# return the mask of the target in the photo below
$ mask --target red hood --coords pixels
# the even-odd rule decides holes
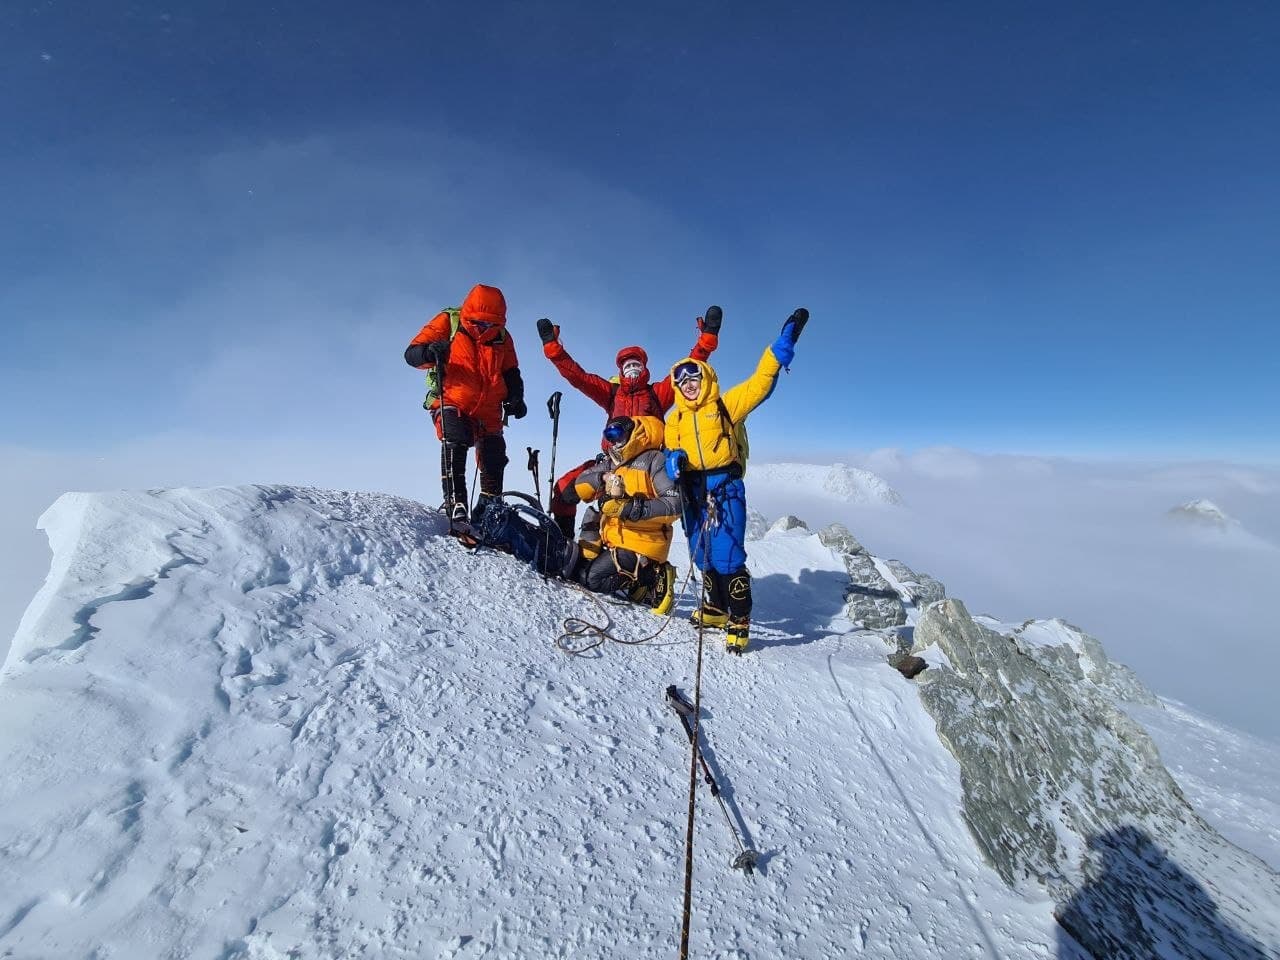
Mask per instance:
[[[650,375],[647,365],[647,354],[640,346],[628,346],[621,349],[616,356],[616,362],[619,372],[619,381],[622,386],[635,388],[648,384]],[[631,359],[638,360],[644,368],[639,378],[634,381],[628,381],[621,376],[622,368],[624,362]]]
[[[478,283],[469,292],[460,309],[461,320],[477,320],[501,325],[505,325],[507,309],[505,298],[500,289]]]

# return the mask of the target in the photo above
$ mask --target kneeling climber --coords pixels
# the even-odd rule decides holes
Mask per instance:
[[[680,514],[680,495],[676,483],[667,476],[662,448],[663,424],[655,416],[621,417],[610,418],[602,434],[607,447],[603,460],[583,471],[563,493],[567,502],[596,501],[600,513],[598,540],[587,538],[579,541],[564,575],[597,592],[625,591],[632,601],[647,604],[656,615],[668,615],[674,602],[675,568],[667,561],[675,518]]]

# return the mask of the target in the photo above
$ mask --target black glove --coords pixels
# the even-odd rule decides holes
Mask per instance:
[[[720,329],[723,317],[722,309],[716,305],[712,305],[707,308],[704,318],[699,318],[698,326],[702,332],[712,334],[718,334]]]
[[[784,324],[782,332],[793,346],[797,340],[809,318],[809,311],[802,307],[795,310]]]
[[[511,418],[516,419],[521,419],[527,415],[527,406],[523,399],[516,398],[504,401],[502,406],[504,413]]]
[[[624,506],[620,517],[627,522],[636,522],[646,518],[648,512],[647,507],[647,498],[642,495],[636,494]]]
[[[423,345],[423,351],[426,362],[430,362],[439,365],[447,361],[450,350],[450,341],[439,341],[428,343]]]
[[[553,342],[557,339],[559,330],[548,318],[542,318],[537,321],[537,331],[543,345]]]

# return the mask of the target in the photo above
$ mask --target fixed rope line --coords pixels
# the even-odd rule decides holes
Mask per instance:
[[[701,683],[705,629],[703,617],[699,616],[694,689],[694,715],[691,722],[691,749],[685,853],[685,867],[684,888],[679,955],[680,960],[688,959],[692,891],[694,823],[698,774]],[[708,584],[704,569],[700,592],[700,608],[705,607],[708,599]],[[704,530],[702,540],[704,563],[710,565],[710,546]]]

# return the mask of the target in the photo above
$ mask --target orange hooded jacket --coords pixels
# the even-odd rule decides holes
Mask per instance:
[[[508,398],[515,383],[520,383],[517,356],[510,335],[506,330],[506,303],[502,292],[495,287],[478,284],[469,292],[460,309],[460,323],[456,335],[452,334],[448,311],[441,311],[427,323],[412,340],[406,353],[406,359],[419,369],[430,369],[434,364],[429,360],[415,364],[411,358],[423,358],[415,348],[428,343],[450,343],[441,379],[441,397],[433,406],[433,411],[442,405],[456,408],[460,413],[479,421],[489,433],[502,430],[502,402]]]

